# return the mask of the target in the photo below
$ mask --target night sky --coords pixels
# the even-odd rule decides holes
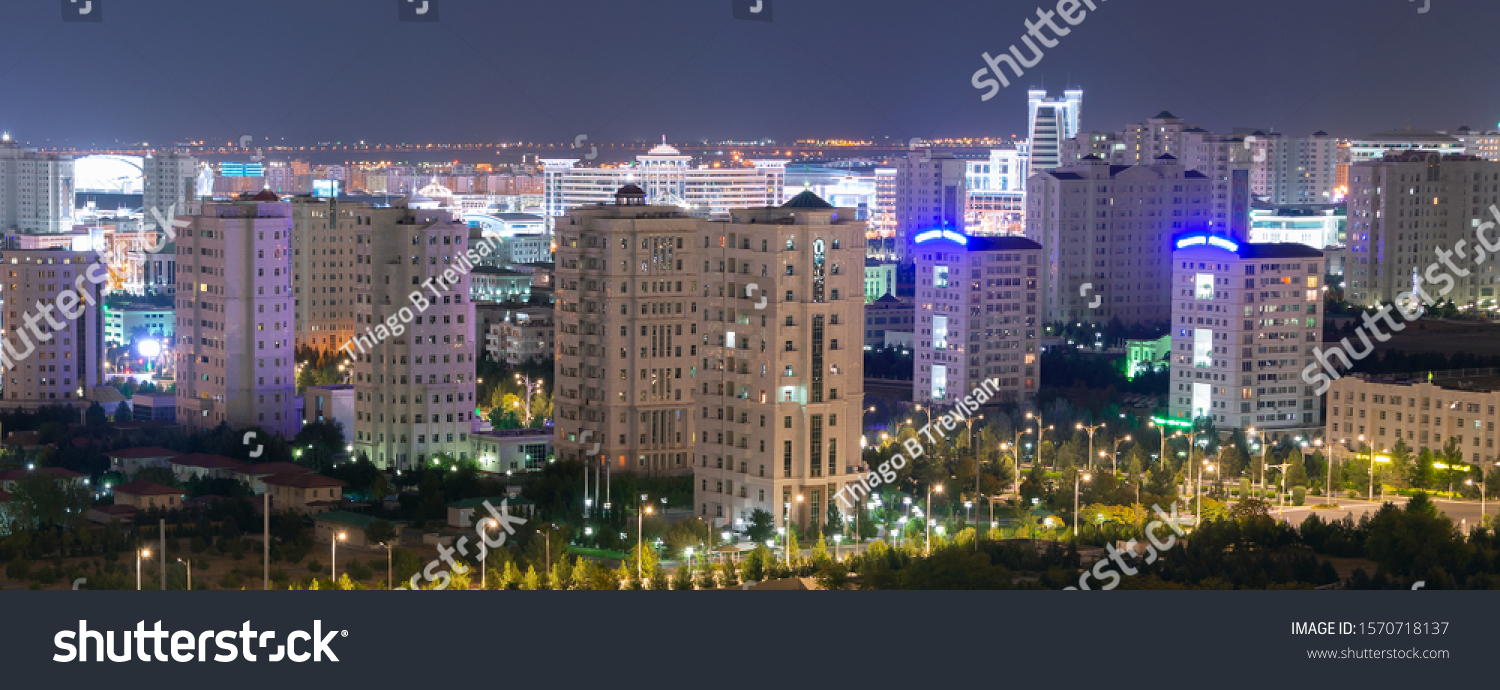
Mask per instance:
[[[1295,136],[1321,129],[1345,137],[1410,126],[1418,129],[1493,128],[1500,119],[1500,92],[1490,88],[1500,65],[1500,50],[1478,41],[1500,23],[1500,2],[1480,0],[1094,0],[1099,6],[1025,75],[985,103],[969,81],[988,53],[1019,45],[1025,21],[1057,0],[772,0],[774,23],[733,20],[730,0],[439,0],[437,23],[397,22],[397,0],[92,0],[104,9],[102,23],[62,23],[61,0],[7,0],[0,26],[0,128],[31,144],[85,146],[119,141],[234,140],[246,134],[289,142],[569,141],[582,132],[595,141],[734,139],[856,138],[1021,135],[1025,126],[1025,88],[1084,88],[1083,128],[1109,131],[1166,110],[1209,129],[1273,126]]]

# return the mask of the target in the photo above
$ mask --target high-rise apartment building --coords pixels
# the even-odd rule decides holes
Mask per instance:
[[[863,328],[862,268],[865,254],[865,223],[853,219],[853,209],[835,209],[811,193],[802,193],[781,207],[736,211],[729,222],[704,222],[701,227],[703,272],[700,276],[704,351],[689,413],[698,416],[698,441],[692,458],[697,515],[715,525],[743,528],[757,508],[771,513],[779,526],[790,521],[813,532],[830,520],[829,508],[842,487],[855,482],[862,466]],[[846,515],[850,506],[836,506]]]
[[[905,158],[897,159],[896,198],[896,254],[904,262],[908,262],[914,236],[929,229],[944,228],[960,233],[964,231],[964,222],[967,205],[967,162],[956,158],[951,153],[927,151],[908,153]]]
[[[445,211],[407,208],[348,208],[330,204],[331,219],[345,230],[332,247],[308,242],[314,253],[300,257],[314,262],[303,270],[330,271],[353,254],[353,310],[357,332],[342,348],[354,358],[355,426],[350,440],[356,451],[383,469],[425,468],[440,453],[455,459],[468,458],[475,405],[476,353],[484,344],[476,337],[474,305],[470,299],[470,273],[481,250],[470,250],[468,225]],[[312,320],[317,323],[317,309],[343,310],[347,306],[327,301],[323,306],[313,305]],[[308,295],[325,300],[348,299],[332,291]],[[309,279],[306,286],[316,288],[319,282]],[[331,262],[331,267],[317,267],[318,262]]]
[[[21,234],[61,233],[70,231],[74,198],[74,165],[72,157],[41,153],[37,149],[22,147],[7,136],[0,137],[0,231],[9,236]]]
[[[1164,111],[1144,122],[1128,125],[1125,130],[1113,133],[1081,133],[1070,142],[1064,142],[1064,165],[1072,164],[1092,155],[1114,165],[1152,165],[1169,155],[1188,170],[1201,173],[1211,182],[1210,209],[1206,218],[1208,230],[1239,239],[1248,238],[1251,195],[1251,170],[1252,154],[1243,136],[1213,133],[1187,123],[1169,112]]]
[[[950,407],[988,379],[996,380],[999,400],[1027,405],[1034,401],[1039,385],[1039,328],[1043,313],[1043,251],[1041,245],[1024,237],[980,237],[939,230],[918,235],[913,254],[916,270],[915,367],[913,401],[938,408]]]
[[[196,158],[181,152],[167,151],[144,158],[142,162],[143,184],[143,210],[147,221],[155,222],[154,210],[168,221],[173,215],[184,216],[196,214],[198,165]]]
[[[1029,156],[1024,144],[1018,147],[991,149],[987,159],[966,161],[966,187],[967,193],[965,226],[970,233],[978,235],[1018,235],[1024,233],[1025,184],[1029,169]]]
[[[892,255],[895,250],[894,240],[897,225],[896,210],[897,169],[893,167],[878,167],[874,170],[876,190],[876,204],[869,224],[871,241],[867,242],[867,251],[873,255],[886,256]]]
[[[0,360],[0,409],[32,409],[49,405],[86,405],[86,394],[103,382],[104,328],[100,304],[101,284],[88,278],[91,268],[95,277],[104,275],[104,264],[95,265],[98,257],[94,252],[77,252],[57,250],[0,250],[0,269],[4,280],[0,287],[0,341],[4,352]]]
[[[206,430],[224,422],[238,429],[254,426],[291,439],[301,428],[295,410],[293,294],[291,288],[292,206],[267,190],[253,197],[233,202],[207,204],[178,231],[175,244],[177,266],[176,315],[178,390],[178,420],[190,431]]]
[[[700,349],[706,347],[700,311],[705,303],[699,287],[699,222],[674,205],[647,205],[645,192],[633,184],[620,188],[613,203],[577,208],[558,221],[554,410],[557,457],[565,459],[605,459],[608,471],[655,475],[688,473],[695,440],[694,389],[700,378]]]
[[[1351,164],[1347,241],[1349,255],[1344,274],[1346,300],[1361,307],[1396,301],[1397,296],[1418,288],[1436,299],[1449,299],[1459,305],[1496,300],[1495,269],[1493,260],[1481,263],[1453,254],[1460,240],[1476,247],[1475,226],[1493,220],[1488,208],[1500,202],[1500,164],[1461,154],[1442,156],[1433,152],[1389,153],[1385,159]],[[1452,264],[1441,263],[1444,251]]]
[[[291,197],[294,237],[292,248],[292,265],[296,347],[330,352],[339,350],[356,335],[362,335],[369,308],[356,300],[363,296],[357,288],[369,278],[369,242],[357,243],[359,237],[372,235],[377,224],[386,231],[397,231],[397,222],[407,216],[401,208],[377,209],[366,204],[308,197]]]
[[[1322,427],[1321,408],[1313,387],[1303,380],[1302,370],[1313,361],[1313,350],[1321,341],[1323,252],[1302,244],[1249,244],[1203,232],[1178,236],[1172,256],[1170,414],[1183,422],[1209,417],[1220,431],[1253,427],[1274,437],[1290,432],[1304,432],[1309,436]]]
[[[786,160],[752,160],[741,166],[714,167],[692,164],[692,157],[664,143],[637,157],[635,164],[613,167],[578,167],[578,159],[543,159],[544,213],[555,221],[569,210],[587,205],[613,202],[615,192],[623,185],[634,184],[642,188],[650,205],[676,206],[692,216],[723,218],[733,209],[781,204],[784,193]]]
[[[1107,322],[1116,317],[1126,323],[1161,323],[1170,319],[1169,263],[1172,238],[1182,233],[1209,229],[1214,184],[1205,174],[1185,168],[1179,161],[1165,155],[1152,165],[1113,165],[1093,157],[1052,172],[1041,173],[1029,179],[1026,236],[1043,247],[1045,321]]]
[[[1030,153],[1029,174],[1056,168],[1066,162],[1063,156],[1064,142],[1075,139],[1080,133],[1082,90],[1066,90],[1062,99],[1048,99],[1046,90],[1028,90],[1028,132]]]
[[[1244,144],[1251,153],[1251,191],[1255,196],[1265,199],[1267,203],[1280,206],[1324,204],[1333,203],[1336,186],[1337,140],[1321,130],[1308,137],[1287,137],[1279,133],[1268,133],[1258,130],[1244,136]]]

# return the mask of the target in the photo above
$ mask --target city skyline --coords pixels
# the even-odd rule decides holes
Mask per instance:
[[[1092,94],[1084,128],[1111,130],[1164,109],[1183,114],[1213,131],[1268,125],[1299,137],[1321,129],[1343,137],[1410,126],[1416,129],[1486,128],[1500,110],[1500,98],[1466,88],[1488,59],[1466,28],[1500,17],[1500,8],[1455,0],[1424,14],[1405,2],[1305,4],[1270,0],[1253,15],[1174,0],[1147,0],[1126,6],[1101,5],[1096,20],[1076,26],[1034,66],[988,102],[969,83],[985,52],[1000,52],[1030,17],[1027,7],[829,3],[779,6],[774,23],[735,21],[720,3],[665,2],[645,7],[590,2],[558,29],[561,12],[547,7],[496,7],[465,0],[443,0],[441,22],[403,23],[386,3],[337,2],[306,6],[271,0],[246,13],[234,5],[208,7],[168,0],[150,9],[115,7],[101,23],[59,22],[55,5],[14,8],[0,34],[0,74],[18,91],[42,92],[63,82],[83,91],[112,89],[124,73],[143,86],[113,93],[104,107],[59,112],[51,100],[12,99],[0,106],[0,126],[31,145],[281,137],[291,140],[529,140],[652,141],[664,130],[681,139],[892,138],[1023,133],[1026,88],[1084,88]],[[431,96],[387,98],[371,109],[363,94],[387,85],[421,84]],[[272,87],[259,96],[219,97],[221,84],[261,80]],[[945,40],[900,48],[907,26],[933,27]],[[282,49],[232,54],[224,46],[253,45],[273,35]],[[1397,37],[1426,47],[1418,54],[1380,48]],[[507,41],[487,41],[482,26],[507,26]],[[1399,111],[1387,105],[1392,83],[1407,94]],[[825,101],[813,116],[781,103]],[[430,102],[451,97],[467,107],[432,110]],[[671,50],[642,37],[667,33]],[[1272,52],[1269,36],[1298,49]],[[808,32],[809,25],[843,27],[833,32]],[[152,31],[174,36],[172,41],[149,41]],[[735,48],[753,51],[756,59],[743,60]],[[1242,79],[1226,78],[1250,66]]]

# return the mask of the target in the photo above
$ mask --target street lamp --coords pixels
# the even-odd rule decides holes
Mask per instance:
[[[346,539],[346,532],[339,532],[331,542],[331,550],[332,548],[330,571],[331,580],[335,583],[337,582],[336,571],[336,548],[338,542]]]
[[[388,557],[388,576],[387,578],[388,590],[393,590],[391,552],[391,543],[387,542],[382,542],[378,544],[387,549]]]
[[[146,548],[137,549],[136,557],[137,591],[142,590],[141,579],[141,561],[150,557],[150,550]]]
[[[487,589],[487,557],[488,549],[481,549],[481,589]],[[487,533],[498,524],[494,518],[485,518],[481,523],[481,528]],[[388,549],[388,578],[390,564],[389,547]]]
[[[181,558],[176,558],[177,562],[184,564],[187,569],[187,590],[191,592],[191,565],[189,561],[186,561]]]
[[[648,498],[647,494],[640,494],[640,503],[638,504],[637,555],[637,562],[638,580],[643,580],[643,551],[642,538],[643,518],[644,514],[651,513],[654,506],[647,505],[646,502]]]
[[[924,556],[930,556],[930,541],[932,520],[931,511],[931,497],[934,490],[938,493],[942,493],[943,489],[941,483],[935,486],[929,485],[926,505],[927,507],[923,517],[926,529],[926,544],[924,548]]]
[[[1075,495],[1073,521],[1074,540],[1076,541],[1078,537],[1078,520],[1079,506],[1080,482],[1086,482],[1091,480],[1091,474],[1087,473],[1075,473]]]
[[[1104,424],[1092,425],[1085,425],[1081,423],[1077,423],[1074,429],[1081,430],[1087,430],[1089,437],[1089,449],[1088,453],[1089,461],[1089,469],[1091,472],[1092,466],[1092,461],[1094,452],[1093,447],[1093,438],[1095,431],[1105,426]]]

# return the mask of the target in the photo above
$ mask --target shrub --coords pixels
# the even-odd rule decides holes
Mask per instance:
[[[315,558],[308,560],[306,567],[310,573],[317,573],[322,571],[323,565]]]
[[[240,574],[234,571],[230,571],[220,578],[219,582],[219,586],[224,589],[240,589],[244,584],[244,579]]]
[[[6,577],[12,580],[25,580],[29,574],[30,564],[18,556],[9,562],[6,567]]]
[[[366,580],[372,577],[374,573],[370,566],[357,560],[351,560],[347,567],[347,573],[351,580]]]
[[[1292,488],[1292,503],[1296,506],[1301,506],[1305,503],[1306,487],[1301,486],[1297,486]]]
[[[200,554],[204,552],[208,549],[208,543],[201,537],[193,537],[190,543],[190,551],[195,554]]]

